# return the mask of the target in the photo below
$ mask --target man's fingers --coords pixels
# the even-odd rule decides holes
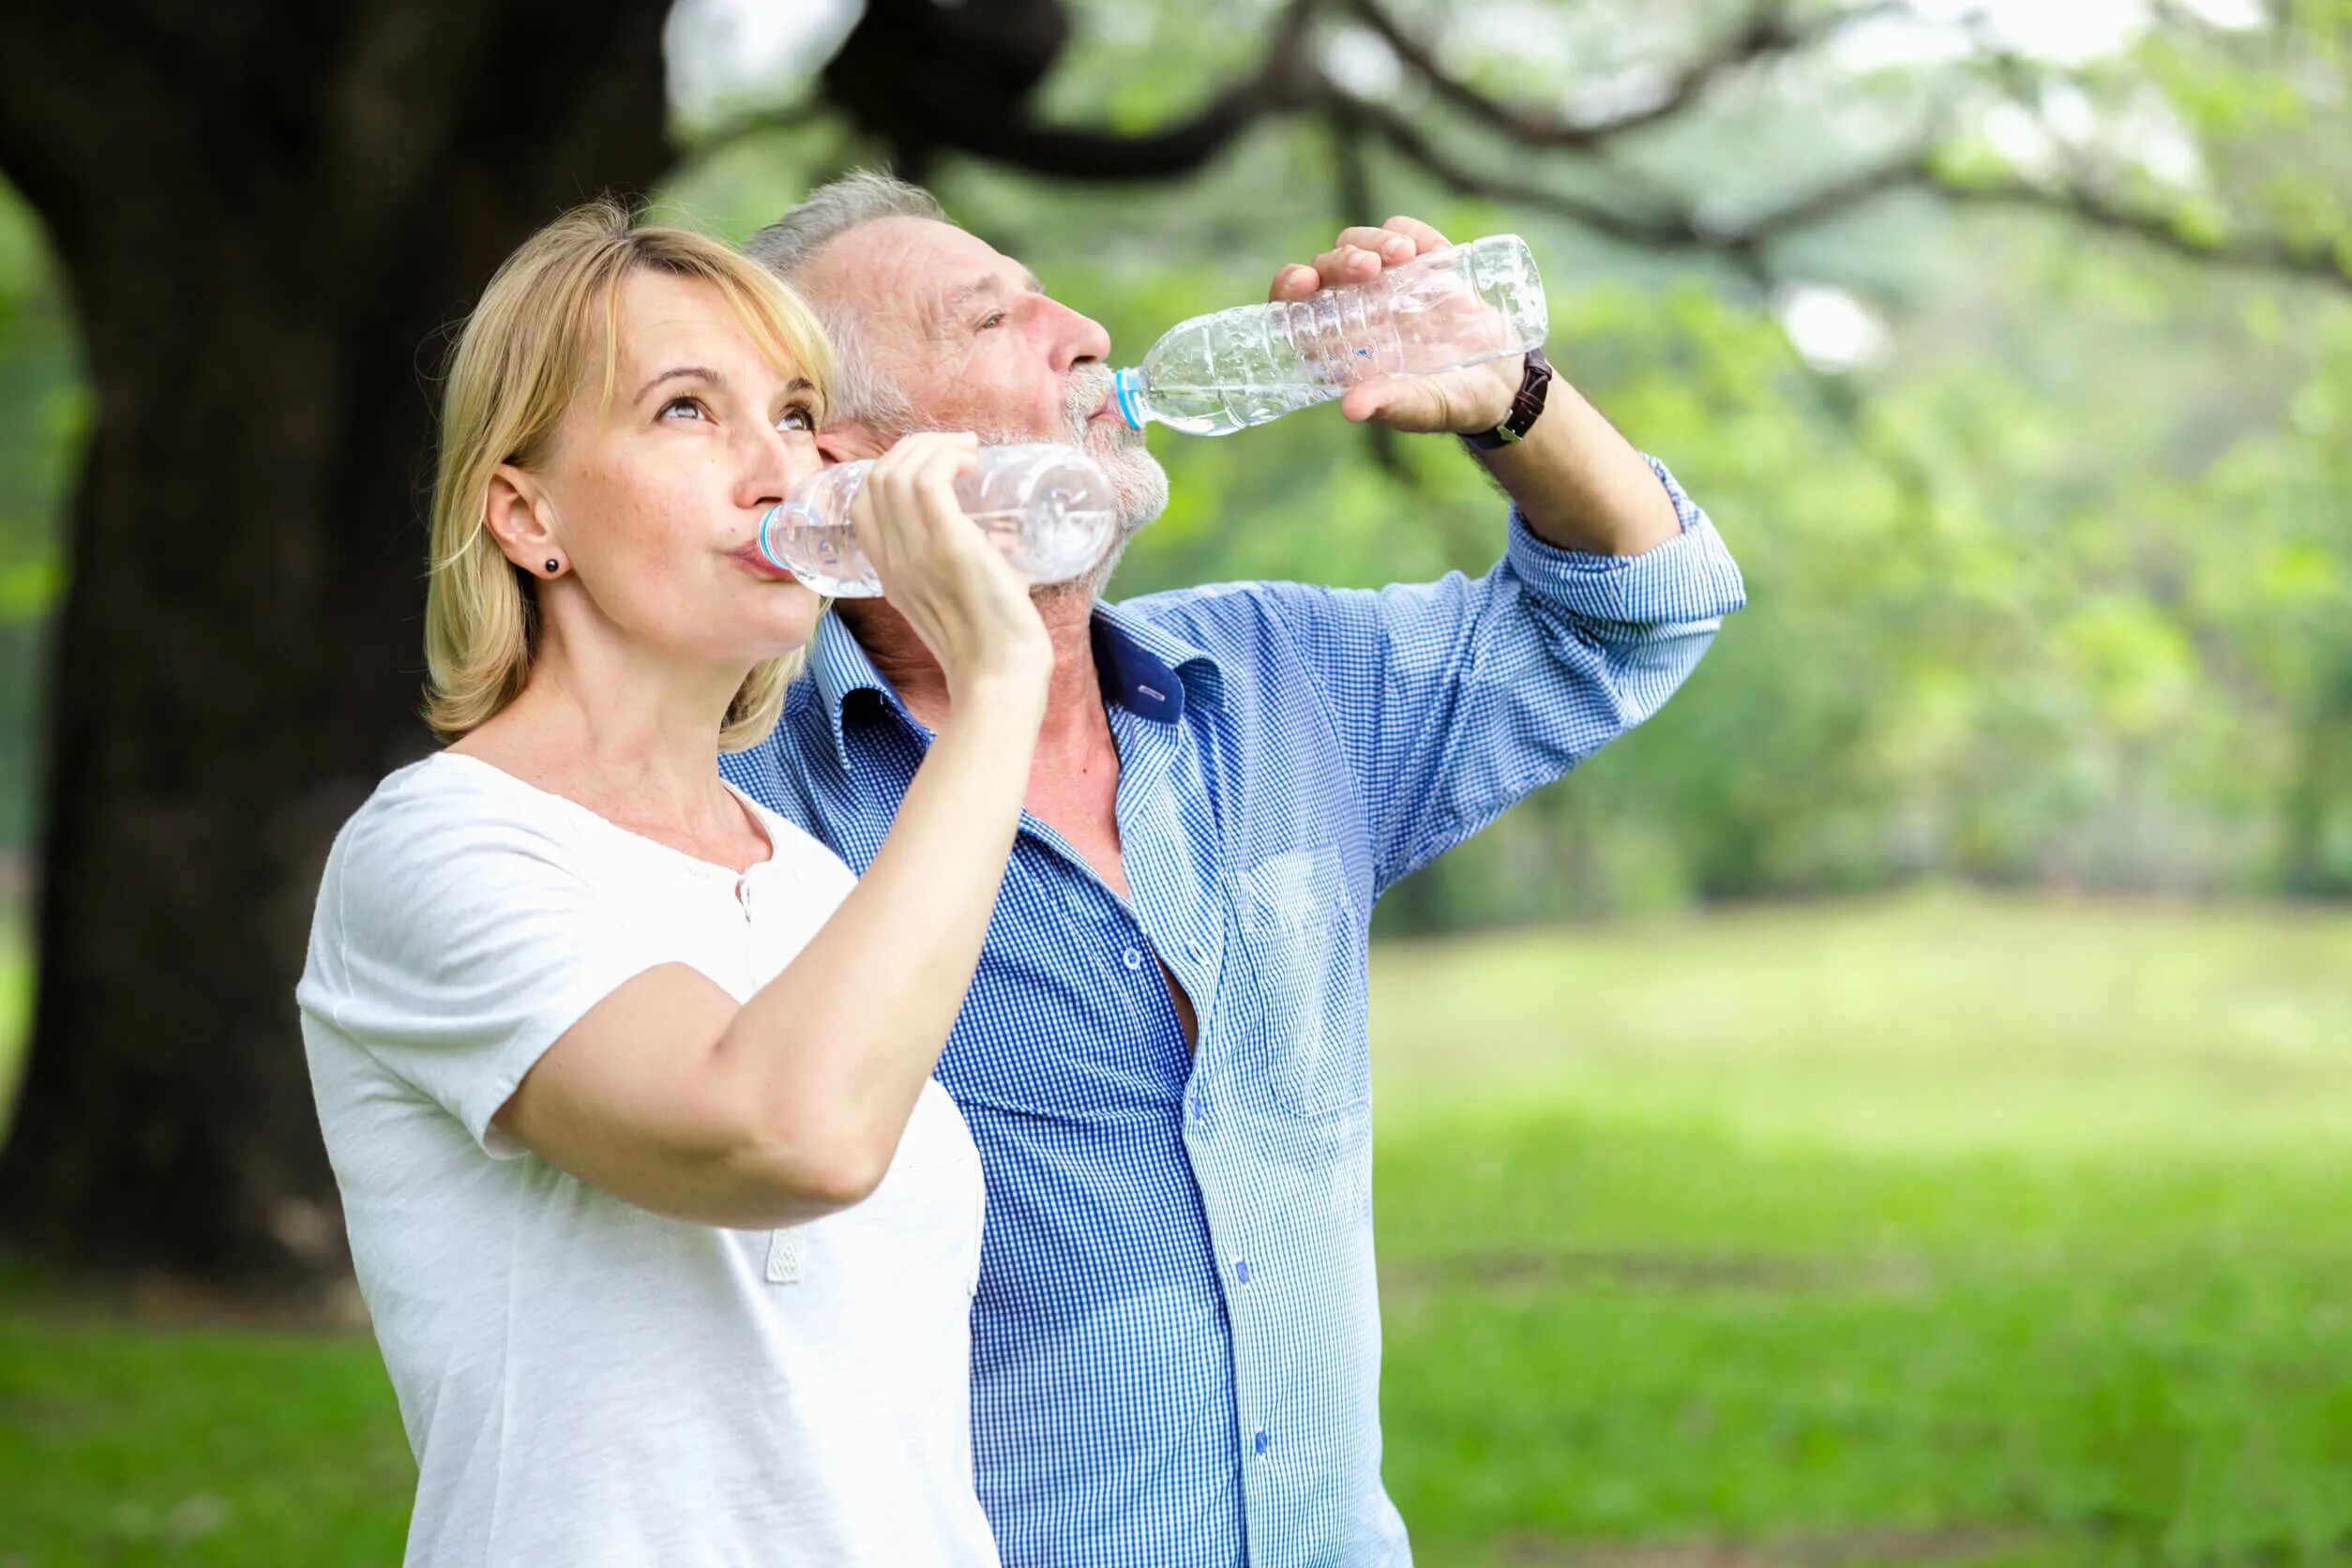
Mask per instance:
[[[1364,281],[1378,275],[1383,264],[1383,259],[1377,252],[1355,246],[1342,245],[1319,256],[1315,264],[1322,284],[1328,286]]]
[[[1343,416],[1352,423],[1363,423],[1375,417],[1387,406],[1388,393],[1384,384],[1373,383],[1351,387],[1341,399],[1340,406]]]
[[[1276,275],[1268,298],[1278,301],[1302,299],[1321,288],[1364,282],[1377,276],[1383,266],[1400,264],[1430,251],[1448,248],[1449,242],[1432,225],[1400,215],[1379,226],[1355,225],[1342,231],[1333,249],[1318,256],[1311,267],[1294,264],[1283,267]]]
[[[1386,264],[1393,264],[1409,260],[1417,252],[1417,242],[1414,236],[1385,227],[1357,226],[1343,230],[1335,243],[1339,247],[1350,247],[1379,254]]]
[[[1450,242],[1431,225],[1408,216],[1399,215],[1391,217],[1381,227],[1385,231],[1405,235],[1414,242],[1420,253],[1450,248]]]
[[[1315,266],[1300,264],[1291,264],[1278,270],[1270,292],[1270,299],[1274,301],[1292,300],[1306,297],[1321,286],[1321,279]]]

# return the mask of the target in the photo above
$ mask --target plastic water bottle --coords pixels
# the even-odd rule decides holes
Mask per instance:
[[[975,466],[954,482],[955,494],[962,506],[1031,582],[1047,583],[1075,580],[1098,563],[1113,538],[1117,521],[1116,492],[1108,475],[1094,461],[1074,447],[1048,443],[981,447]],[[820,593],[837,597],[873,597],[882,593],[879,578],[856,540],[850,516],[852,503],[873,465],[870,460],[834,465],[813,475],[761,519],[758,546],[766,558]]]
[[[1380,376],[1432,373],[1515,354],[1541,345],[1547,330],[1546,305],[1532,254],[1519,236],[1500,234],[1418,257],[1363,283],[1324,288],[1305,300],[1244,307],[1186,320],[1164,334],[1138,367],[1118,370],[1113,386],[1120,412],[1132,429],[1155,420],[1190,434],[1223,435],[1342,395],[1350,386]]]

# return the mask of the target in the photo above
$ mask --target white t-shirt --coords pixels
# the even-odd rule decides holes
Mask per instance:
[[[997,1555],[974,1490],[969,1416],[969,1309],[977,1276],[983,1199],[978,1155],[958,1112],[937,1082],[927,1082],[887,1176],[867,1201],[808,1225],[773,1232],[733,1231],[658,1217],[580,1183],[507,1139],[490,1122],[535,1059],[596,1003],[650,966],[680,961],[744,1001],[791,961],[854,883],[839,858],[792,825],[754,805],[775,852],[743,877],[627,831],[475,758],[446,752],[391,775],[344,828],[327,864],[298,998],[314,1093],[345,1210],[354,1259],[421,1473],[406,1554],[410,1565],[995,1564]]]

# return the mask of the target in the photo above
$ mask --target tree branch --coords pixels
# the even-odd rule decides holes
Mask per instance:
[[[2017,179],[1985,182],[1929,174],[1920,182],[1946,200],[1968,204],[2025,207],[2060,215],[2098,229],[2127,235],[2188,259],[2209,264],[2244,266],[2313,279],[2352,291],[2352,237],[2298,239],[2272,233],[2237,233],[2206,237],[2182,227],[2176,216],[2128,205],[2082,187],[2050,188]]]
[[[1612,139],[1690,112],[1726,73],[1758,61],[1790,55],[1849,25],[1907,9],[1903,0],[1858,0],[1822,17],[1793,21],[1786,0],[1761,0],[1752,20],[1683,65],[1655,100],[1605,118],[1579,119],[1502,103],[1446,71],[1433,48],[1400,26],[1383,0],[1291,0],[1274,27],[1260,66],[1187,118],[1139,135],[1036,122],[1028,104],[1063,41],[1061,0],[972,0],[943,9],[927,0],[892,0],[889,36],[874,25],[885,0],[876,1],[825,76],[822,98],[918,164],[935,151],[957,150],[1050,177],[1077,180],[1147,180],[1191,173],[1266,119],[1308,108],[1329,112],[1335,133],[1371,136],[1451,189],[1555,215],[1630,246],[1717,254],[1763,282],[1770,242],[1896,191],[1911,189],[1962,203],[2040,207],[2202,261],[2243,264],[2352,287],[2352,254],[2335,240],[2254,233],[2206,238],[2173,217],[2104,196],[2087,171],[2073,171],[2057,184],[1967,182],[1938,172],[1932,136],[1760,213],[1726,223],[1689,199],[1639,190],[1604,201],[1492,173],[1447,153],[1415,120],[1382,103],[1353,98],[1323,73],[1312,49],[1314,23],[1329,15],[1349,16],[1377,34],[1443,104],[1520,148],[1594,158]],[[984,39],[1004,39],[1004,58],[983,69],[969,57]],[[2023,70],[1987,37],[1979,41],[1998,69]],[[807,104],[765,123],[795,123],[815,110]],[[983,33],[954,33],[987,22]]]
[[[958,62],[943,58],[910,73],[902,57],[882,61],[889,68],[869,73],[862,61],[845,68],[846,53],[825,75],[826,96],[867,128],[887,136],[903,149],[956,149],[1044,175],[1077,180],[1122,180],[1168,177],[1193,172],[1264,118],[1327,100],[1330,90],[1311,60],[1305,43],[1320,0],[1293,0],[1274,26],[1262,65],[1189,117],[1156,130],[1136,135],[1037,123],[1028,107],[1031,84],[1003,82],[962,69]]]
[[[1619,136],[1673,117],[1691,107],[1719,78],[1757,60],[1796,53],[1853,23],[1904,9],[1898,0],[1877,0],[1800,24],[1791,22],[1778,4],[1760,8],[1743,27],[1682,66],[1662,96],[1648,104],[1606,117],[1580,121],[1499,102],[1445,70],[1433,48],[1410,36],[1377,0],[1345,0],[1349,9],[1382,40],[1440,98],[1478,122],[1528,147],[1590,151]]]
[[[1892,190],[1920,183],[1927,168],[1925,153],[1916,147],[1733,226],[1712,222],[1687,206],[1636,208],[1611,206],[1591,199],[1474,171],[1440,150],[1405,118],[1384,108],[1358,101],[1354,106],[1364,126],[1411,163],[1456,192],[1553,213],[1606,236],[1649,249],[1710,250],[1737,256],[1793,230],[1815,223]]]

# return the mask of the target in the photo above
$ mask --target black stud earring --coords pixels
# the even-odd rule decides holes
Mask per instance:
[[[546,571],[550,578],[556,574],[560,567],[559,558],[551,557],[547,560],[545,566]]]

